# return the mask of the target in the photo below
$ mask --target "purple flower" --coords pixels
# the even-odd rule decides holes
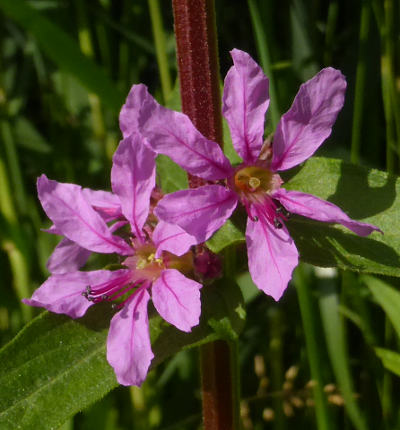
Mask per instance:
[[[246,234],[249,270],[253,280],[259,288],[277,300],[281,297],[298,263],[298,251],[284,223],[293,212],[319,221],[342,224],[357,234],[363,236],[379,229],[369,224],[354,221],[335,205],[308,194],[284,189],[278,172],[294,167],[309,158],[329,135],[338,113],[343,106],[346,83],[344,76],[337,70],[327,67],[301,86],[291,108],[282,116],[274,136],[272,147],[263,146],[264,118],[269,105],[269,81],[260,68],[247,53],[234,49],[231,53],[234,62],[225,79],[223,99],[223,114],[229,125],[234,148],[244,161],[237,167],[232,167],[217,143],[206,139],[193,125],[186,115],[166,109],[157,103],[148,93],[143,85],[133,86],[121,114],[121,127],[127,134],[131,128],[140,131],[149,146],[157,153],[165,154],[191,174],[198,176],[214,183],[194,189],[179,191],[165,196],[158,205],[155,212],[159,219],[179,225],[200,243],[205,241],[230,218],[239,201],[245,208],[248,215]]]
[[[73,184],[65,184],[50,180],[43,174],[37,182],[39,198],[44,210],[54,224],[49,232],[65,236],[49,259],[48,266],[52,274],[34,293],[31,299],[22,300],[29,305],[43,307],[52,312],[66,314],[73,318],[80,318],[90,306],[101,301],[113,301],[118,299],[116,306],[119,310],[112,318],[107,341],[107,359],[114,369],[119,383],[126,385],[140,385],[144,380],[153,357],[150,341],[147,307],[151,295],[155,308],[164,319],[186,333],[198,324],[201,309],[200,292],[201,284],[183,275],[193,269],[193,255],[187,252],[194,243],[194,239],[177,226],[160,221],[155,227],[149,216],[151,194],[155,185],[155,154],[144,145],[138,134],[131,134],[121,142],[114,156],[111,177],[113,193],[85,189]],[[92,252],[99,253],[115,253],[123,257],[122,268],[118,270],[79,271]],[[129,223],[131,230],[127,241],[113,233]]]

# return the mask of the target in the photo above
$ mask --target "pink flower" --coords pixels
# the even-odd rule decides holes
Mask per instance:
[[[289,111],[282,116],[275,133],[272,148],[263,147],[264,118],[269,105],[269,81],[260,68],[247,53],[234,49],[231,53],[234,62],[225,79],[223,99],[223,114],[229,125],[234,148],[244,161],[237,167],[232,167],[217,143],[206,139],[193,125],[186,115],[166,109],[157,103],[148,93],[143,85],[133,86],[119,118],[126,133],[133,127],[140,130],[146,142],[155,152],[167,155],[188,172],[214,183],[194,189],[182,190],[165,196],[158,205],[155,212],[159,219],[179,225],[200,243],[205,241],[230,218],[239,201],[245,208],[248,215],[246,234],[249,270],[253,280],[259,288],[277,300],[281,297],[298,263],[298,251],[284,224],[291,212],[324,222],[340,223],[362,237],[379,228],[352,220],[340,209],[331,203],[301,192],[285,190],[278,172],[294,167],[309,158],[329,135],[338,113],[343,106],[346,81],[340,71],[330,68],[323,69],[313,78],[302,85]]]
[[[154,229],[148,219],[151,194],[155,185],[155,154],[144,145],[138,134],[131,134],[121,142],[114,156],[111,177],[113,193],[85,189],[73,184],[65,184],[50,180],[43,174],[37,182],[39,198],[44,210],[53,223],[50,232],[65,236],[51,256],[48,266],[53,273],[34,293],[31,299],[22,300],[28,305],[43,307],[52,312],[66,314],[73,318],[80,317],[96,302],[118,300],[116,307],[120,310],[112,317],[107,342],[107,359],[115,371],[118,382],[124,385],[140,385],[144,380],[153,357],[150,341],[147,307],[151,295],[155,308],[164,319],[186,333],[198,324],[201,309],[200,292],[201,284],[183,275],[193,268],[192,254],[187,252],[195,240],[177,226],[159,222]],[[92,252],[101,253],[115,253],[123,257],[122,268],[118,270],[79,271]],[[129,223],[131,231],[126,240],[112,233]]]

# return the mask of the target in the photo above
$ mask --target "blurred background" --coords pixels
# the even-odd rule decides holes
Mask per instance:
[[[164,0],[0,0],[0,152],[0,341],[3,346],[39,311],[20,304],[20,299],[28,296],[47,278],[46,260],[59,239],[40,230],[50,226],[38,202],[35,188],[36,178],[43,173],[59,182],[71,182],[96,189],[110,189],[109,175],[112,156],[121,138],[117,116],[131,85],[143,82],[161,103],[177,107],[178,91],[171,1]],[[374,345],[398,349],[398,339],[384,311],[376,302],[367,283],[355,274],[301,265],[282,300],[278,303],[254,290],[247,272],[239,273],[237,280],[246,297],[248,318],[240,340],[241,387],[242,397],[241,415],[244,429],[317,429],[316,414],[327,429],[400,429],[398,377],[383,367],[373,350]],[[400,123],[400,6],[396,0],[347,1],[341,0],[252,0],[236,2],[218,0],[216,7],[221,80],[231,65],[229,50],[239,48],[248,52],[259,62],[270,79],[271,102],[266,132],[272,132],[280,117],[289,107],[300,85],[324,67],[332,66],[341,70],[348,82],[345,107],[340,113],[332,135],[317,154],[399,173]],[[181,352],[151,373],[141,389],[120,387],[93,406],[69,420],[62,429],[196,429],[202,427],[197,350]],[[322,388],[318,399],[313,388],[317,377]],[[306,302],[299,300],[299,291],[305,291]],[[395,280],[386,279],[387,284],[397,285]]]

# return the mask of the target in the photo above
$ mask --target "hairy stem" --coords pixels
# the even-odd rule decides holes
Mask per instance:
[[[196,1],[192,0],[173,0],[175,30],[177,46],[177,58],[180,83],[182,106],[182,111],[187,114],[200,132],[209,139],[218,142],[222,147],[222,126],[216,29],[214,7],[213,0]],[[238,407],[234,407],[233,402],[238,400],[235,389],[236,383],[233,354],[228,342],[220,340],[204,345],[200,349],[204,430],[234,429],[238,427],[238,420],[237,415]],[[205,182],[200,178],[189,176],[189,185],[193,188],[201,185]]]

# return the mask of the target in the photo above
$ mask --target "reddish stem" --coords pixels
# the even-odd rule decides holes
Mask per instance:
[[[204,430],[230,430],[234,429],[233,392],[231,368],[230,351],[229,344],[225,341],[220,340],[208,343],[200,347],[202,394]]]
[[[180,83],[182,106],[182,112],[188,115],[198,130],[207,138],[217,142],[222,146],[222,126],[217,47],[214,7],[213,0],[173,0],[175,31],[177,47],[177,55]],[[194,188],[206,183],[201,178],[189,176],[189,186]]]
[[[213,0],[173,0],[175,30],[177,45],[177,56],[180,82],[182,105],[182,111],[187,114],[200,132],[209,139],[218,142],[222,147],[222,126],[216,29],[215,23],[214,4]],[[232,375],[232,363],[229,344],[224,341],[216,341],[200,347],[201,353],[201,370],[204,430],[230,430],[234,428],[233,392]],[[197,177],[189,176],[189,184],[192,189],[206,183],[203,179]]]

